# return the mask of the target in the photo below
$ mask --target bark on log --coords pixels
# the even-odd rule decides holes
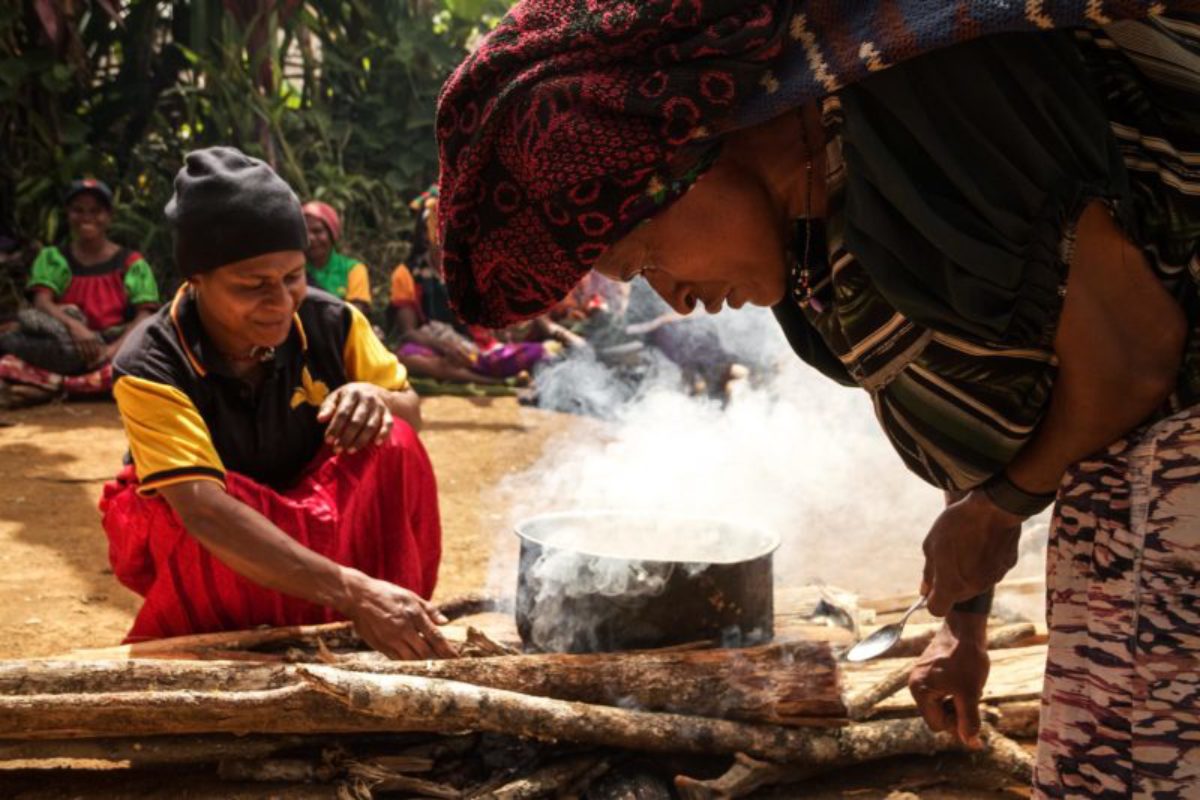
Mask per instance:
[[[402,773],[386,769],[370,763],[352,763],[347,770],[348,779],[355,784],[360,784],[367,790],[358,794],[371,798],[375,792],[403,792],[409,795],[436,798],[440,800],[457,800],[463,796],[463,792],[452,786],[406,775]]]
[[[562,740],[648,752],[732,753],[742,751],[771,760],[817,764],[876,757],[875,752],[893,753],[931,752],[942,747],[920,720],[892,720],[832,730],[802,730],[677,715],[634,711],[543,698],[446,681],[400,676],[356,674],[325,667],[312,666],[299,668],[325,690],[359,713],[391,718],[398,725],[426,724],[442,730],[473,729],[549,741]]]
[[[91,662],[67,661],[0,661],[0,699],[14,696],[40,694],[92,694],[118,692],[162,692],[178,690],[231,692],[279,688],[296,683],[295,673],[289,665],[239,662],[185,661],[143,659],[139,660],[107,660]]]
[[[1034,765],[1034,757],[1018,744],[989,725],[985,723],[980,733],[986,749],[981,753],[977,754],[976,758],[988,766],[992,767],[1024,784],[1031,783]]]
[[[909,676],[918,661],[914,658],[906,661],[889,673],[875,685],[861,693],[851,696],[846,700],[847,716],[852,720],[861,720],[869,718],[878,704],[907,686]],[[987,642],[989,650],[1002,649],[1011,647],[1035,634],[1035,626],[1029,622],[994,629],[989,632]]]
[[[318,661],[323,652],[352,649],[356,655],[378,655],[367,648],[347,621],[319,625],[286,627],[183,636],[104,648],[80,649],[54,656],[47,660],[61,661],[132,660],[138,659],[274,662],[303,660]],[[469,651],[478,644],[477,638],[481,636],[488,641],[493,649],[508,650],[508,646],[471,627],[450,624],[440,629],[444,637],[454,646]]]
[[[194,659],[213,658],[213,653],[220,653],[223,660],[230,651],[250,652],[263,647],[285,648],[289,646],[317,648],[317,640],[323,641],[326,646],[365,647],[354,631],[351,622],[335,622],[326,624],[280,627],[182,636],[104,648],[78,649],[53,658],[56,660],[106,660],[121,659],[176,658],[185,653]]]
[[[548,654],[441,661],[371,663],[365,670],[378,674],[403,674],[462,682],[543,697],[718,718],[792,725],[816,724],[845,717],[836,664],[826,643],[803,642],[733,650],[727,649],[609,654]],[[342,662],[339,667],[358,669]]]
[[[679,775],[674,781],[682,800],[728,800],[747,796],[758,789],[770,786],[799,782],[828,771],[830,766],[802,766],[761,761],[739,753],[734,763],[726,773],[715,779],[701,780]],[[986,747],[983,751],[970,754],[969,759],[973,765],[994,770],[1023,784],[1029,783],[1032,778],[1033,759],[1024,749],[986,724],[980,733]],[[955,743],[946,739],[945,750],[962,749]]]
[[[95,694],[39,694],[0,698],[0,739],[54,739],[216,733],[353,733],[431,730],[421,720],[391,721],[348,710],[345,705],[300,683],[276,689],[227,692],[221,690],[153,692],[136,691]]]
[[[996,730],[1007,736],[1019,739],[1033,739],[1037,737],[1040,722],[1041,700],[1027,700],[1006,703],[1002,703],[995,707],[996,719],[993,724]]]
[[[175,637],[112,647],[74,650],[53,658],[79,660],[157,658],[181,658],[235,660],[239,658],[257,658],[256,653],[286,650],[290,647],[316,651],[322,647],[333,649],[368,649],[349,621],[331,623],[231,631]],[[454,620],[479,613],[511,609],[511,602],[475,593],[448,599],[441,606],[449,619]],[[449,625],[442,629],[454,643],[467,642],[467,627]]]
[[[488,612],[511,612],[516,604],[513,597],[501,598],[477,592],[458,595],[436,604],[438,608],[446,618],[452,621],[468,616]]]
[[[312,736],[296,735],[258,736],[215,735],[178,737],[168,736],[32,741],[0,741],[0,762],[54,759],[127,761],[144,765],[209,763],[231,758],[265,758],[281,752],[309,748],[317,750],[331,743],[327,735]]]
[[[811,724],[836,725],[846,715],[835,663],[827,644],[809,642],[751,648],[579,655],[549,654],[476,658],[441,661],[371,662],[352,668],[378,674],[403,675],[449,680],[545,697],[709,717],[794,725]],[[0,662],[0,705],[8,698],[21,696],[183,691],[236,693],[280,689],[297,683],[296,666],[135,660],[99,662]],[[338,669],[351,668],[346,662],[337,662]]]

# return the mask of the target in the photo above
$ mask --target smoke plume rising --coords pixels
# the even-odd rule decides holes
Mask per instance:
[[[775,558],[775,584],[824,583],[870,596],[917,591],[923,562],[921,543],[943,504],[942,494],[908,472],[878,427],[867,392],[836,385],[793,356],[769,311],[749,309],[714,316],[723,348],[743,360],[768,366],[763,381],[738,385],[729,403],[687,395],[678,388],[678,374],[669,369],[634,392],[617,389],[606,379],[604,365],[587,356],[558,367],[561,373],[539,376],[539,385],[583,393],[584,403],[612,422],[584,419],[568,434],[550,442],[534,467],[503,482],[491,502],[510,510],[509,526],[499,532],[491,573],[494,592],[511,593],[515,584],[517,543],[512,524],[537,513],[585,508],[711,516],[764,526],[779,533],[783,543]],[[1046,524],[1044,519],[1026,525],[1019,575],[1042,575]]]

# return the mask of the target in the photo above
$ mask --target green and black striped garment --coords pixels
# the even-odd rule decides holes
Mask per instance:
[[[811,294],[797,293],[774,309],[796,353],[838,382],[867,389],[886,434],[910,470],[944,489],[970,489],[1004,468],[1030,439],[1048,403],[1057,368],[1052,342],[1061,308],[1077,218],[1087,204],[1100,198],[1149,259],[1159,279],[1185,310],[1192,331],[1172,410],[1200,402],[1200,256],[1200,18],[1178,16],[1070,32],[1004,35],[949,48],[885,71],[825,101],[828,210],[823,226],[797,222],[795,254],[809,253]]]

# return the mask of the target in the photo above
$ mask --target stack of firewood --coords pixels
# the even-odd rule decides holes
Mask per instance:
[[[395,662],[368,651],[347,624],[193,636],[104,650],[78,651],[56,659],[0,662],[0,761],[32,769],[48,763],[85,770],[118,762],[126,771],[176,769],[238,786],[259,785],[305,797],[667,797],[670,785],[685,798],[740,797],[764,785],[801,781],[838,768],[894,756],[958,750],[952,738],[929,732],[902,691],[912,658],[933,624],[918,622],[896,657],[851,670],[836,657],[854,635],[839,626],[817,624],[812,591],[779,594],[775,642],[754,648],[724,649],[702,642],[683,647],[615,654],[520,654],[510,616],[477,599],[442,606],[458,620],[446,630],[464,657],[440,662]],[[1019,624],[993,627],[994,664],[985,752],[975,757],[1019,781],[1028,779],[1029,754],[1007,736],[1025,737],[1036,724],[1036,700],[1044,651],[1033,625]],[[835,614],[850,625],[876,625],[888,622],[899,599]]]

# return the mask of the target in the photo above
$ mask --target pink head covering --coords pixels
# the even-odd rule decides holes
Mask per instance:
[[[302,206],[303,214],[320,220],[327,228],[332,238],[335,243],[340,240],[342,231],[340,217],[333,207],[321,201],[309,201]]]

